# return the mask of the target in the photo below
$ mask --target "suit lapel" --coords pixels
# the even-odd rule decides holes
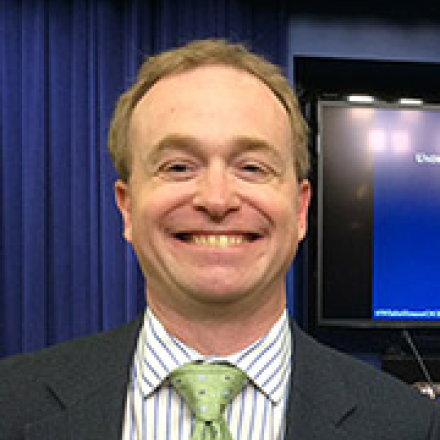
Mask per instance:
[[[87,398],[84,402],[69,408],[68,412],[69,418],[69,431],[71,439],[92,440],[98,439],[117,440],[121,440],[122,425],[125,401],[127,390],[127,380],[125,376],[116,378],[105,385],[102,389],[98,390]]]
[[[124,375],[106,383],[105,387],[95,390],[82,400],[73,405],[67,406],[65,410],[50,418],[42,420],[34,424],[28,426],[26,432],[25,440],[62,440],[66,439],[96,440],[100,439],[111,440],[120,440],[124,408],[125,398],[127,387],[127,382]]]
[[[65,353],[54,364],[53,370],[49,375],[47,382],[46,389],[59,404],[59,410],[55,412],[53,417],[43,419],[26,427],[25,440],[120,440],[130,368],[133,355],[142,319],[138,317],[135,321],[116,330],[103,335],[94,336],[85,342],[73,342],[69,348],[69,353]]]
[[[24,440],[68,440],[67,419],[67,413],[63,412],[56,416],[46,419],[40,421],[26,426]]]
[[[352,440],[339,425],[339,424],[327,416],[326,412],[319,405],[315,406],[307,397],[302,395],[298,392],[293,391],[286,418],[287,422],[285,440],[294,440],[298,439],[305,440],[317,439],[336,440]]]
[[[343,421],[356,411],[356,400],[347,389],[344,379],[338,375],[337,371],[332,371],[331,357],[327,358],[323,353],[324,349],[300,330],[292,322],[292,330],[293,334],[291,388],[289,401],[286,414],[286,440],[304,439],[349,440],[341,425]]]

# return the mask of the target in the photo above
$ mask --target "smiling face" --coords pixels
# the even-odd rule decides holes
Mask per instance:
[[[256,308],[263,307],[278,315],[285,304],[285,276],[295,254],[298,242],[305,235],[309,190],[308,182],[298,183],[295,174],[289,118],[284,108],[272,92],[253,75],[224,66],[206,66],[160,79],[143,97],[134,110],[129,131],[129,138],[132,151],[132,169],[128,185],[119,180],[115,185],[117,202],[124,219],[126,239],[132,243],[147,281],[149,306],[163,310],[172,309],[182,312],[224,304],[251,305]]]

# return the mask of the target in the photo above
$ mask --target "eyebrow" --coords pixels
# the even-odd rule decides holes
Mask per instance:
[[[195,153],[199,150],[198,143],[196,139],[190,136],[181,135],[177,134],[170,134],[165,137],[155,144],[150,152],[146,157],[154,163],[164,154],[168,152],[177,151],[182,151],[190,153]]]
[[[176,134],[170,134],[160,140],[157,144],[153,146],[152,150],[147,157],[153,163],[157,161],[164,154],[168,152],[180,151],[189,153],[190,154],[199,154],[203,151],[202,144],[199,140],[191,136]],[[232,140],[233,146],[232,154],[234,155],[251,152],[260,152],[269,156],[275,161],[281,165],[285,163],[285,160],[277,149],[265,140],[248,136],[240,136]]]
[[[271,144],[265,140],[246,136],[242,136],[235,139],[233,143],[237,146],[236,148],[241,152],[260,152],[269,156],[275,161],[280,164],[284,164],[285,160],[282,156],[280,152]]]

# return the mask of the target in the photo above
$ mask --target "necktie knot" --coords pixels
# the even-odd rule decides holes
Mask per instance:
[[[170,380],[173,386],[187,403],[191,409],[195,417],[195,424],[192,439],[196,432],[210,428],[213,432],[213,437],[216,431],[225,432],[226,428],[223,416],[223,413],[227,405],[241,390],[247,382],[246,375],[240,370],[234,366],[222,364],[195,364],[193,363],[184,365],[170,374]],[[224,438],[230,438],[230,434],[225,434]],[[214,426],[218,426],[218,429],[213,429]],[[215,438],[222,438],[221,435]]]

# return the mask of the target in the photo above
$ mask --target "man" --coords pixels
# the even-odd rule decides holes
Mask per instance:
[[[115,186],[116,201],[122,215],[124,236],[133,246],[147,282],[147,310],[141,318],[114,331],[55,346],[36,354],[7,359],[0,367],[0,439],[178,439],[203,438],[333,440],[440,439],[439,407],[409,388],[363,364],[313,342],[288,320],[286,311],[285,276],[305,231],[310,192],[305,126],[288,83],[275,67],[239,46],[220,41],[199,41],[149,59],[141,68],[136,84],[119,99],[109,134],[109,148],[119,177]],[[190,371],[212,371],[226,367],[225,382],[240,374],[232,396],[219,405],[221,414],[205,419],[197,412],[205,407],[191,400],[212,391],[208,386],[188,396],[180,386]],[[206,374],[196,373],[194,377],[205,382]]]

